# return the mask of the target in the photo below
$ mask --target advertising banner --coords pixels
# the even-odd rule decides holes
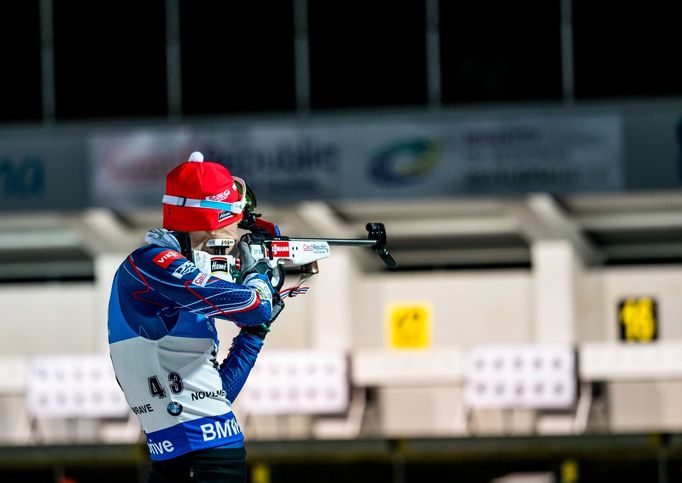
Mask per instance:
[[[46,134],[36,130],[23,132],[13,132],[7,136],[0,136],[0,211],[43,210],[72,210],[86,207],[89,201],[89,182],[83,136]]]
[[[623,138],[620,119],[616,116],[601,115],[586,117],[557,117],[545,119],[458,121],[452,120],[359,122],[229,124],[207,128],[194,126],[174,129],[144,129],[127,132],[101,133],[91,136],[88,142],[95,204],[119,207],[158,204],[163,192],[164,174],[196,150],[201,151],[206,159],[222,163],[252,186],[259,199],[270,202],[283,202],[314,199],[333,200],[374,198],[383,199],[433,198],[457,196],[518,194],[537,191],[560,193],[620,190],[623,186]]]

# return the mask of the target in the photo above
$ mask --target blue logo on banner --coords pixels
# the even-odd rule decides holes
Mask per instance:
[[[44,193],[45,189],[45,172],[44,161],[39,158],[26,158],[19,161],[15,161],[7,158],[0,158],[0,197],[9,198],[24,198]]]
[[[370,176],[380,183],[391,184],[409,184],[417,181],[429,173],[437,164],[439,153],[436,143],[430,140],[416,139],[390,145],[377,153],[370,161]]]

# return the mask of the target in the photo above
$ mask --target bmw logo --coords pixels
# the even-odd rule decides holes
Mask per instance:
[[[176,402],[170,402],[167,407],[167,411],[170,415],[175,416],[177,416],[181,414],[183,410],[183,406],[180,404]]]

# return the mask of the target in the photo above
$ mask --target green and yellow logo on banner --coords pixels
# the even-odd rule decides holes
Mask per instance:
[[[422,349],[431,347],[432,321],[432,309],[430,304],[423,302],[417,303],[391,303],[387,306],[386,311],[387,342],[389,347],[393,349]]]

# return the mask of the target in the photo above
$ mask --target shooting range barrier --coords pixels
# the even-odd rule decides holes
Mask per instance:
[[[627,343],[585,343],[577,346],[541,345],[483,345],[466,348],[446,347],[423,350],[358,349],[352,352],[315,350],[264,350],[235,404],[235,410],[250,439],[306,437],[321,439],[350,439],[361,437],[453,436],[507,434],[581,434],[589,430],[634,431],[659,426],[661,431],[682,429],[682,417],[678,410],[682,402],[682,343],[625,344]],[[83,354],[36,357],[0,357],[0,404],[6,409],[0,427],[0,441],[12,444],[58,441],[138,442],[141,432],[116,382],[107,354]],[[628,403],[633,399],[652,410],[632,412]]]
[[[594,342],[581,344],[578,349],[579,361],[578,374],[581,386],[577,415],[581,427],[585,429],[590,421],[598,423],[598,428],[612,432],[668,431],[682,428],[682,415],[679,410],[682,405],[682,343],[674,341],[659,341],[652,343],[601,343]]]
[[[89,354],[87,355],[64,355],[37,357],[31,359],[28,366],[26,385],[26,401],[31,427],[30,440],[39,441],[50,437],[50,429],[57,421],[64,422],[66,431],[61,435],[68,440],[79,440],[83,429],[79,429],[79,422],[85,420],[94,423],[90,429],[95,432],[95,439],[112,439],[101,433],[108,431],[107,420],[119,420],[119,425],[130,428],[133,423],[128,405],[115,377],[109,355]],[[135,441],[139,434],[139,426],[137,431],[132,433]]]

